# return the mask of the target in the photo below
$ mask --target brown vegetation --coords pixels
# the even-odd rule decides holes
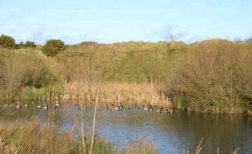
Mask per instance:
[[[194,110],[213,113],[250,113],[252,100],[251,91],[252,82],[248,79],[251,77],[251,53],[250,42],[234,42],[226,40],[216,39],[188,44],[176,41],[151,43],[149,42],[125,42],[109,44],[101,44],[94,42],[85,42],[75,45],[69,45],[66,50],[55,57],[47,57],[38,50],[32,49],[23,49],[12,51],[1,49],[0,68],[0,82],[1,86],[0,93],[0,98],[13,98],[22,87],[43,88],[38,90],[40,91],[39,98],[51,97],[56,93],[67,100],[93,101],[95,97],[93,90],[98,80],[101,84],[101,89],[99,97],[99,102],[119,102],[123,103],[130,102],[136,102],[142,104],[150,103],[155,104],[165,104],[177,108],[186,108],[190,110]],[[14,60],[12,60],[16,55],[21,57]],[[14,77],[18,84],[14,86]],[[11,72],[9,68],[17,69]],[[11,79],[13,82],[6,82]],[[12,87],[7,83],[13,84]],[[46,92],[43,90],[49,88]]]
[[[148,104],[155,105],[159,105],[159,106],[163,105],[168,107],[172,107],[172,104],[170,100],[166,97],[164,92],[162,92],[162,89],[160,85],[153,84],[147,83],[143,83],[139,84],[135,83],[119,83],[113,82],[115,83],[107,82],[102,82],[100,86],[99,93],[99,103],[120,103],[124,104],[129,103],[137,103],[140,105]],[[87,83],[77,82],[74,82],[64,85],[64,90],[63,99],[68,100],[76,100],[89,102],[95,100],[95,96],[96,90],[95,88],[97,83]]]
[[[191,48],[190,53],[186,59],[185,63],[181,65],[181,67],[172,78],[170,85],[170,90],[168,87],[174,98],[180,96],[185,107],[200,111],[219,113],[227,112],[228,113],[245,113],[249,105],[248,103],[252,97],[251,93],[252,83],[250,79],[252,75],[252,51],[242,47],[230,41],[222,40],[207,40],[195,45]]]

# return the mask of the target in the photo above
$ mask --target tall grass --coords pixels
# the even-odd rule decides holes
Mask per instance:
[[[9,154],[17,153],[24,154],[30,153],[43,154],[55,153],[66,154],[72,153],[73,154],[90,153],[91,145],[91,135],[88,134],[86,137],[86,149],[81,148],[82,142],[80,138],[76,138],[76,133],[74,130],[65,132],[59,132],[56,127],[53,123],[48,123],[42,126],[36,121],[31,122],[25,121],[8,122],[4,121],[0,121],[0,153]],[[105,140],[97,134],[93,143],[92,153],[103,154],[123,153],[130,153],[137,154],[143,150],[147,154],[157,153],[158,152],[154,147],[147,149],[144,147],[152,147],[148,143],[142,142],[137,146],[131,147],[130,145],[126,150],[119,149],[115,144],[105,142]]]

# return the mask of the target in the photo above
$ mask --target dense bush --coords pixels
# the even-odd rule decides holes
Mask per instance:
[[[10,36],[5,35],[1,35],[0,38],[0,46],[3,46],[1,47],[11,49],[15,48],[15,39]]]
[[[19,42],[21,43],[15,45],[16,50],[17,49],[24,48],[25,46],[23,42]]]
[[[66,46],[65,46],[63,41],[56,39],[50,39],[52,40],[48,40],[44,46],[42,48],[44,54],[48,56],[53,56],[57,55],[59,51],[61,51],[65,50]]]
[[[171,83],[169,84],[171,89],[170,94],[177,99],[173,101],[176,103],[178,101],[183,102],[185,107],[195,110],[219,113],[223,112],[234,113],[241,113],[249,107],[249,103],[252,99],[252,93],[251,95],[252,85],[251,77],[252,75],[252,51],[242,47],[232,42],[224,40],[210,40],[204,41],[194,46],[191,51],[185,62],[180,69],[176,70],[176,72]]]
[[[35,43],[30,41],[26,41],[26,43],[20,42],[18,45],[17,43],[15,48],[17,49],[24,48],[35,48],[36,47]]]
[[[25,47],[30,48],[35,48],[36,46],[34,42],[28,41],[24,44]]]

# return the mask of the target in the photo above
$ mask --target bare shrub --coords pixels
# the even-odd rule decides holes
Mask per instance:
[[[201,111],[228,112],[237,112],[236,108],[241,107],[245,107],[248,105],[248,101],[252,98],[251,92],[252,86],[252,81],[249,79],[252,74],[252,51],[241,47],[232,42],[224,40],[220,40],[212,40],[204,41],[196,45],[191,49],[190,54],[186,59],[185,64],[181,68],[176,71],[176,74],[173,78],[170,91],[172,93],[173,97],[178,96],[183,99],[185,106]],[[239,112],[243,112],[240,109]]]
[[[27,71],[28,66],[24,57],[13,54],[14,55],[6,55],[1,61],[1,77],[2,91],[4,94],[5,98],[9,99],[13,97],[19,88],[27,82],[26,74],[28,73]]]

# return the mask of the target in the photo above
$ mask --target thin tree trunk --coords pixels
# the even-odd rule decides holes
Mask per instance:
[[[86,149],[85,140],[84,134],[85,136],[84,132],[84,128],[83,119],[83,107],[81,103],[81,128],[82,140],[82,144],[84,149],[84,153],[86,153]]]
[[[100,82],[98,87],[97,91],[98,90],[95,101],[95,108],[94,113],[93,124],[92,137],[91,142],[91,146],[89,154],[92,154],[94,141],[95,132],[96,120],[96,114],[97,110],[98,98],[100,90]]]

